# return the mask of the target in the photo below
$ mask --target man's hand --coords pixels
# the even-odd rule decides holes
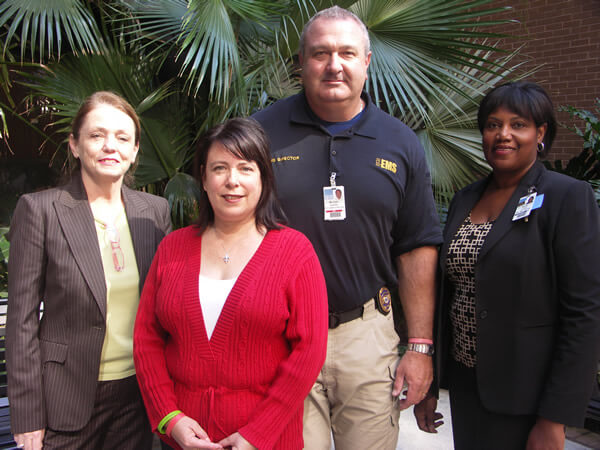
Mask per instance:
[[[560,450],[564,449],[565,443],[565,428],[563,424],[555,422],[539,417],[529,434],[526,450]]]
[[[417,422],[418,427],[423,431],[430,433],[437,433],[437,428],[443,424],[443,415],[436,411],[437,405],[437,398],[431,394],[427,394],[425,398],[419,403],[414,406],[413,412]]]
[[[426,246],[417,248],[402,254],[396,258],[398,273],[398,290],[407,325],[408,337],[432,340],[435,303],[435,278],[437,263],[437,251],[435,247]],[[431,356],[412,351],[407,351],[401,360],[397,368],[393,391],[393,396],[400,396],[404,383],[409,387],[405,398],[399,400],[399,408],[404,409],[423,400],[428,391],[433,378],[433,365]]]
[[[41,450],[43,446],[43,441],[45,433],[45,429],[41,429],[35,431],[23,433],[15,434],[14,439],[17,445],[25,450]]]
[[[401,410],[406,409],[412,405],[416,404],[423,400],[428,392],[433,378],[433,369],[432,358],[427,355],[412,351],[407,351],[401,359],[397,368],[392,394],[394,396],[398,396],[403,393],[402,390],[405,383],[408,387],[405,398],[399,399],[399,406]]]
[[[251,444],[238,432],[236,432],[222,440],[218,443],[225,448],[230,448],[233,450],[257,450],[257,448]]]
[[[185,416],[176,423],[171,432],[171,436],[184,450],[197,449],[222,449],[223,447],[219,444],[212,442],[205,431],[200,426],[197,421],[187,416]]]

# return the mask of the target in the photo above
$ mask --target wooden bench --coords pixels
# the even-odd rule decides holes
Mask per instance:
[[[5,331],[7,304],[7,299],[0,299],[0,448],[5,448],[15,446],[10,429],[10,421],[9,404],[7,396],[7,378],[5,354]]]

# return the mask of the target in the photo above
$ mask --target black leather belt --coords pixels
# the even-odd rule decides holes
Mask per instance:
[[[364,305],[361,306],[345,312],[340,313],[334,312],[329,314],[329,329],[333,329],[344,323],[351,321],[358,318],[362,316],[364,311]]]
[[[364,304],[360,306],[348,311],[340,313],[334,312],[329,314],[329,329],[337,328],[340,325],[358,318],[362,316],[364,311]],[[365,304],[372,300],[374,300],[375,309],[384,315],[388,315],[391,311],[392,307],[392,301],[390,292],[386,286],[382,286],[378,291],[377,295],[373,298],[368,300]]]

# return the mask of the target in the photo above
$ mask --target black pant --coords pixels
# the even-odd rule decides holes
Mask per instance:
[[[455,450],[520,450],[525,448],[529,433],[536,420],[536,415],[513,415],[491,412],[482,405],[478,392],[476,374],[475,369],[467,367],[455,361],[450,369],[449,390]]]
[[[73,432],[69,432],[46,429],[44,440],[44,450],[56,449],[109,450],[115,449],[126,450],[148,450],[152,448],[153,437],[135,375],[121,380],[107,381],[99,381],[97,389],[94,407],[91,418],[83,429]]]

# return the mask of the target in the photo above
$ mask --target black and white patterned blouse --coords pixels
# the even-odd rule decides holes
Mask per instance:
[[[476,262],[481,248],[494,222],[478,224],[471,223],[470,213],[457,231],[449,246],[446,261],[446,269],[447,275],[454,287],[454,294],[451,300],[450,316],[452,327],[453,340],[452,347],[452,355],[454,359],[468,367],[476,367],[476,335],[475,286],[474,271]]]

